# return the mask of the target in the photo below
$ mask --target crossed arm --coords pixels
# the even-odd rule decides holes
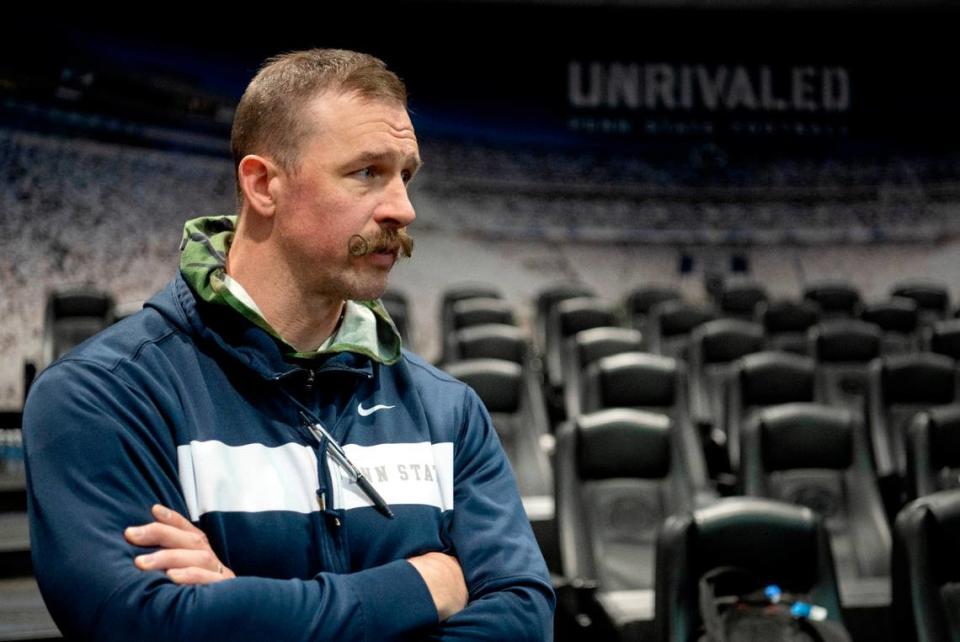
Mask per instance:
[[[204,533],[183,516],[167,507],[157,504],[150,508],[155,521],[145,525],[128,527],[123,534],[129,543],[142,547],[159,547],[157,551],[135,557],[133,562],[141,570],[163,570],[174,583],[181,585],[210,584],[236,578],[235,573],[221,563]],[[427,586],[436,607],[441,622],[466,607],[468,594],[462,570],[456,558],[439,552],[430,552],[407,559],[420,574]]]

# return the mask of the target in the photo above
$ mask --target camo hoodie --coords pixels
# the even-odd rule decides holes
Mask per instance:
[[[330,337],[314,352],[298,352],[273,329],[240,284],[230,278],[225,271],[226,257],[235,232],[237,216],[199,217],[186,222],[180,246],[181,256],[180,268],[185,279],[199,297],[208,302],[226,304],[283,343],[287,349],[287,357],[310,358],[346,351],[363,354],[387,365],[398,362],[401,352],[400,334],[380,301],[348,301],[343,318],[336,333]]]

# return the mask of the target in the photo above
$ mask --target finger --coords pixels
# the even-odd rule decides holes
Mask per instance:
[[[165,571],[169,569],[193,567],[202,568],[217,572],[223,568],[216,556],[209,550],[167,549],[134,557],[135,565],[142,570],[161,570]]]
[[[169,525],[155,522],[146,525],[127,528],[124,532],[124,536],[131,543],[142,547],[157,546],[169,549],[181,549],[202,550],[210,548],[208,540],[202,532],[189,532]]]
[[[177,584],[185,585],[194,584],[208,584],[230,579],[224,574],[222,574],[202,568],[192,567],[183,568],[169,569],[166,574]]]
[[[151,511],[157,521],[184,530],[195,533],[201,533],[200,529],[195,526],[185,517],[179,513],[160,504],[156,504],[152,506]]]

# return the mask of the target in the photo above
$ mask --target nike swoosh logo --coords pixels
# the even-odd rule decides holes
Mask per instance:
[[[390,405],[385,405],[379,404],[367,409],[363,407],[362,402],[358,404],[357,411],[360,416],[365,417],[370,415],[378,411],[382,410],[391,409],[396,406]]]

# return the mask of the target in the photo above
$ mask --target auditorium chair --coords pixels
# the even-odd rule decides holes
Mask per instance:
[[[815,403],[791,403],[764,409],[747,422],[741,435],[741,482],[744,495],[769,498],[805,506],[818,513],[823,519],[829,532],[837,576],[841,585],[842,602],[846,607],[889,603],[891,536],[879,490],[874,477],[867,438],[860,413]]]
[[[547,322],[543,357],[545,380],[545,392],[552,423],[556,426],[564,417],[563,381],[564,371],[564,349],[566,341],[580,331],[592,328],[616,326],[616,317],[609,304],[603,300],[591,297],[579,297],[564,300],[556,304],[551,311]]]
[[[871,361],[881,356],[882,342],[882,331],[876,325],[853,319],[831,319],[816,325],[808,332],[809,354],[816,360],[816,397],[829,405],[847,407],[862,413],[865,404],[869,365]]]
[[[74,347],[113,323],[115,304],[112,295],[91,286],[78,286],[53,291],[48,294],[44,311],[43,332],[41,339],[41,353],[38,361],[27,360],[24,364],[24,398],[25,400],[35,376],[41,370]]]
[[[573,283],[560,283],[543,289],[538,292],[535,300],[534,339],[535,346],[542,355],[546,342],[546,329],[549,317],[554,307],[559,303],[567,299],[585,297],[592,297],[596,295],[593,289],[583,284]]]
[[[549,496],[552,492],[552,479],[548,459],[542,445],[543,437],[549,433],[543,401],[535,382],[524,376],[523,368],[517,363],[493,359],[474,359],[446,364],[444,369],[450,374],[468,385],[475,390],[491,415],[495,427],[516,474],[518,486],[522,496]]]
[[[666,301],[678,300],[682,298],[680,292],[674,287],[653,285],[636,288],[627,293],[624,302],[624,308],[627,325],[644,332],[646,319],[650,311],[656,304]]]
[[[889,356],[875,360],[870,364],[867,397],[868,422],[874,464],[891,520],[902,504],[903,483],[907,472],[906,444],[909,427],[915,415],[934,406],[957,402],[957,370],[955,361],[942,355],[926,353]]]
[[[527,368],[532,350],[526,332],[514,325],[494,324],[486,324],[467,327],[452,334],[451,361],[478,359],[499,359],[515,362]]]
[[[444,345],[443,353],[449,360],[453,360],[455,334],[459,331],[473,326],[493,324],[510,325],[517,325],[512,307],[507,301],[499,298],[477,297],[458,301],[452,305],[449,314],[449,328],[445,329],[443,337]]]
[[[819,306],[812,301],[802,300],[780,299],[761,304],[758,309],[758,319],[763,326],[767,337],[767,342],[770,349],[779,350],[801,354],[808,354],[808,349],[806,332],[820,320]]]
[[[734,476],[739,475],[740,457],[740,432],[752,413],[765,407],[792,402],[814,402],[814,362],[811,358],[786,352],[766,351],[748,355],[735,362],[731,375],[726,380],[726,392],[724,396],[724,423],[720,428],[726,441],[729,469]]]
[[[626,352],[638,352],[642,350],[642,336],[639,331],[631,328],[613,327],[598,327],[581,331],[568,338],[564,346],[565,351],[563,383],[565,410],[565,416],[570,419],[580,414],[584,374],[588,366],[603,357]]]
[[[909,428],[907,446],[907,478],[906,482],[907,498],[912,499],[943,490],[960,488],[960,404],[950,404],[931,408],[915,415]]]
[[[741,568],[765,584],[776,584],[785,592],[808,595],[813,603],[826,608],[828,621],[842,623],[840,599],[827,530],[818,516],[808,508],[760,498],[737,497],[724,499],[710,506],[668,518],[657,537],[656,548],[655,610],[656,638],[659,642],[695,642],[702,631],[699,587],[701,578],[709,571],[723,567]]]
[[[951,319],[937,322],[928,327],[925,333],[925,346],[928,351],[947,356],[956,360],[960,358],[960,319]]]
[[[717,313],[712,307],[680,301],[667,301],[655,305],[650,311],[645,328],[645,340],[649,350],[654,353],[686,360],[690,334],[699,325],[718,318]]]
[[[950,297],[947,288],[942,284],[926,282],[916,282],[898,284],[891,289],[891,297],[902,297],[914,300],[918,307],[921,323],[925,325],[948,317],[950,308]]]
[[[380,299],[395,325],[405,346],[411,350],[416,350],[412,341],[411,318],[409,300],[405,293],[394,289],[389,289],[383,293]]]
[[[608,408],[629,408],[664,414],[671,418],[686,466],[697,479],[706,479],[706,467],[703,451],[693,423],[690,419],[687,392],[687,373],[685,365],[672,358],[646,353],[633,353],[617,354],[601,358],[587,367],[583,382],[581,412],[589,413]],[[705,496],[713,496],[713,490],[704,485],[701,489]]]
[[[463,283],[446,288],[440,295],[440,314],[438,330],[440,334],[441,344],[441,351],[440,362],[450,361],[450,356],[444,351],[449,347],[446,339],[455,329],[453,319],[453,308],[459,302],[475,298],[494,299],[502,298],[499,288],[488,284],[476,283]]]
[[[856,287],[849,283],[838,281],[833,282],[824,282],[806,287],[803,294],[803,298],[818,304],[821,314],[821,319],[838,318],[853,318],[857,316],[861,305],[861,296]]]
[[[760,283],[752,281],[736,281],[724,283],[717,299],[717,306],[724,317],[741,319],[748,321],[754,320],[758,307],[769,299],[766,290]]]
[[[696,507],[698,487],[681,454],[670,419],[665,415],[620,408],[583,414],[564,423],[558,432],[556,459],[557,522],[559,531],[562,570],[565,578],[574,585],[596,587],[592,595],[622,640],[648,639],[653,627],[654,548],[656,533],[664,519],[671,514],[688,512]],[[589,605],[580,604],[580,610],[589,610]]]
[[[896,623],[895,638],[898,642],[940,642],[960,639],[960,509],[960,490],[952,489],[921,497],[906,505],[898,514],[894,529],[893,582],[893,597],[894,619]]]
[[[917,305],[914,300],[900,297],[895,297],[888,301],[868,304],[864,305],[861,311],[860,318],[864,321],[878,326],[882,332],[882,354],[887,355],[918,351],[919,346],[919,335],[920,319]]]

